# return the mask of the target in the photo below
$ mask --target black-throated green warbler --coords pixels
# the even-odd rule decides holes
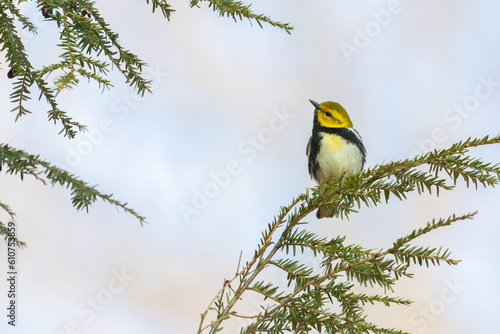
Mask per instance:
[[[318,183],[323,180],[329,181],[340,178],[344,174],[348,176],[358,173],[362,170],[366,159],[366,151],[359,133],[355,130],[347,112],[339,103],[328,101],[320,104],[314,101],[310,100],[315,108],[312,134],[309,140],[306,151],[308,158],[308,165],[309,173],[314,180]],[[325,207],[320,207],[317,212],[317,218],[332,217]]]

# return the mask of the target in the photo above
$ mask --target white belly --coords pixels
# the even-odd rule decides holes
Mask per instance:
[[[357,146],[347,141],[343,138],[337,135],[325,134],[322,141],[317,157],[317,161],[319,164],[319,168],[317,172],[317,176],[319,180],[325,179],[330,180],[334,178],[339,178],[345,172],[347,176],[359,173],[362,169],[362,154]]]

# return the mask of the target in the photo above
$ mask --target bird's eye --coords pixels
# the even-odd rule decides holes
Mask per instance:
[[[333,115],[329,112],[327,112],[325,113],[327,117],[331,117]]]

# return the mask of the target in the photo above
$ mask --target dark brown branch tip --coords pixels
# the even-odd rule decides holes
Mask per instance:
[[[41,10],[41,12],[44,18],[50,18],[50,17],[53,13],[53,8],[52,8],[48,6],[44,5]]]
[[[17,71],[13,68],[11,68],[7,74],[7,77],[10,79],[14,78],[17,74]]]

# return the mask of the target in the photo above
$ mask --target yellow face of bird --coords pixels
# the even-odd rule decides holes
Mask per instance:
[[[321,126],[332,128],[353,127],[352,123],[349,116],[346,111],[339,103],[328,101],[329,102],[324,102],[318,105],[317,103],[312,103],[316,106],[315,114]]]

